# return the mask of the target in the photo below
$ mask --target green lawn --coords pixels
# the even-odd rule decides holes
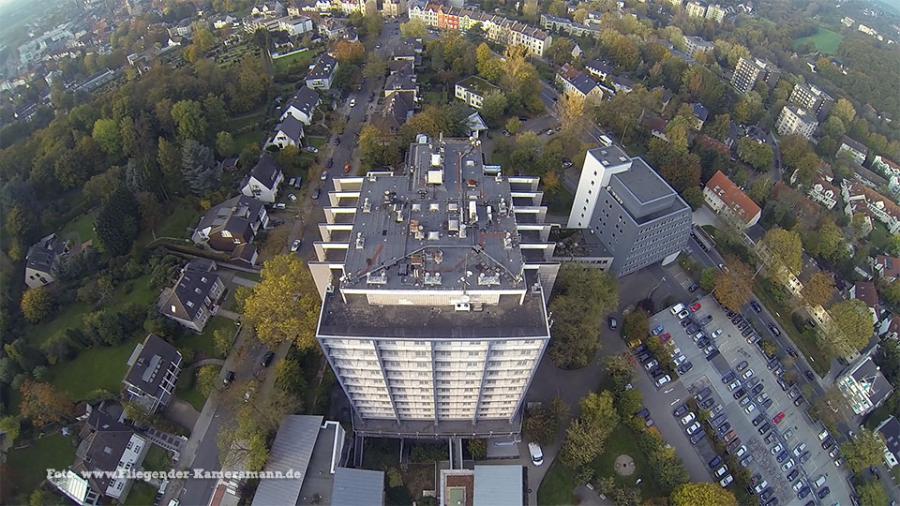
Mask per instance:
[[[244,132],[233,134],[236,149],[240,153],[246,146],[257,146],[261,148],[265,140],[265,133],[257,129],[252,129]]]
[[[607,439],[604,453],[594,461],[593,466],[595,471],[594,476],[599,477],[609,476],[615,478],[617,485],[621,487],[633,487],[636,480],[641,478],[642,482],[639,487],[643,499],[665,496],[667,493],[657,482],[645,455],[637,445],[637,437],[624,423],[620,423]],[[636,469],[634,475],[624,478],[614,471],[614,464],[616,457],[624,454],[631,456],[634,460]]]
[[[170,454],[160,446],[153,444],[151,444],[147,454],[143,462],[142,466],[144,470],[153,471],[162,471],[171,469],[172,465],[172,458]]]
[[[207,398],[198,388],[196,379],[197,369],[194,369],[189,372],[182,373],[176,386],[176,397],[189,403],[199,412],[202,410]],[[219,366],[210,366],[214,368]]]
[[[568,505],[575,504],[575,497],[573,492],[576,486],[574,478],[574,473],[570,470],[557,459],[552,465],[542,481],[537,493],[537,501],[539,506]]]
[[[92,212],[88,212],[77,217],[66,224],[60,232],[60,236],[65,239],[70,239],[79,244],[84,242],[96,240],[96,234],[94,230],[94,226],[96,218],[96,213]]]
[[[817,50],[825,54],[830,55],[836,54],[842,40],[842,36],[838,33],[830,30],[819,27],[816,34],[794,40],[794,47],[796,48],[807,42],[811,42]]]
[[[273,72],[276,74],[289,74],[306,69],[312,62],[319,50],[308,50],[273,60]]]
[[[146,482],[142,481],[135,481],[133,484],[124,504],[127,506],[145,506],[154,504],[155,497],[158,489]]]
[[[50,368],[52,379],[51,384],[65,392],[74,400],[86,399],[94,390],[103,389],[116,394],[121,387],[122,380],[127,370],[127,361],[138,342],[142,342],[146,336],[142,335],[137,336],[117,346],[109,347],[95,347],[81,352],[74,360]]]
[[[187,238],[191,236],[189,230],[196,226],[200,216],[200,211],[194,207],[193,202],[188,200],[174,201],[169,208],[170,210],[165,220],[157,229],[156,234],[160,237],[166,237]]]
[[[38,440],[26,448],[9,451],[6,464],[7,476],[7,483],[12,484],[16,495],[21,494],[27,494],[38,487],[45,478],[47,468],[63,470],[73,463],[75,455],[74,439],[65,437],[57,433]]]
[[[236,329],[235,322],[225,317],[215,316],[209,320],[202,334],[190,333],[186,336],[178,339],[178,346],[180,350],[191,349],[194,353],[193,362],[204,358],[222,358],[216,355],[213,338],[214,332],[219,329],[224,329],[233,335]]]

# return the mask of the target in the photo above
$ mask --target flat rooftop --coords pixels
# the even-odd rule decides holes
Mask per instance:
[[[633,158],[630,170],[612,175],[613,178],[617,178],[622,181],[624,185],[642,204],[647,204],[660,199],[671,197],[674,193],[673,189],[641,158]]]
[[[448,436],[471,437],[501,438],[505,436],[516,435],[521,432],[522,419],[520,409],[512,420],[506,419],[480,419],[474,422],[467,420],[404,420],[400,421],[384,419],[362,419],[354,413],[353,420],[353,429],[355,434],[370,437],[377,437],[429,439],[440,439]]]
[[[631,159],[629,155],[617,145],[610,145],[612,146],[590,149],[589,153],[603,165],[607,167],[625,164],[630,162]]]
[[[498,169],[484,166],[480,146],[467,139],[430,139],[420,136],[407,155],[405,173],[397,175],[389,173],[369,173],[362,184],[345,264],[345,275],[340,284],[341,290],[363,290],[369,292],[405,290],[417,291],[512,290],[525,291],[524,268],[508,180],[498,175]]]

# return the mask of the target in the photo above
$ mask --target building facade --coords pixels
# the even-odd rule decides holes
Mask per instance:
[[[174,394],[176,385],[182,366],[182,355],[176,348],[156,335],[150,334],[143,343],[137,345],[128,361],[129,369],[123,381],[129,399],[139,405],[151,414],[168,405]]]
[[[477,76],[470,76],[455,84],[455,97],[470,106],[476,109],[481,109],[485,97],[492,93],[500,93],[500,88]]]
[[[771,87],[776,84],[780,74],[776,66],[768,61],[757,58],[742,58],[738,62],[732,77],[731,83],[738,93],[743,94],[749,93],[754,87],[758,79],[762,80]]]
[[[552,37],[545,31],[520,22],[484,12],[443,6],[436,4],[415,4],[408,7],[409,19],[421,19],[427,26],[441,30],[450,30],[467,31],[476,26],[480,27],[484,35],[488,40],[507,46],[523,46],[531,55],[542,56],[552,43]]]
[[[705,202],[715,212],[726,216],[739,226],[745,228],[755,225],[761,217],[761,208],[751,199],[721,171],[717,171],[704,188],[703,193]]]
[[[880,372],[879,368],[869,356],[863,356],[845,373],[837,378],[836,382],[839,389],[856,415],[864,415],[870,412],[887,399],[893,391],[893,387]]]
[[[790,96],[789,101],[804,109],[811,111],[816,115],[817,119],[822,120],[831,108],[834,103],[834,99],[829,95],[814,85],[802,83],[796,83]]]
[[[776,121],[776,130],[779,136],[795,135],[799,135],[805,138],[810,139],[818,126],[818,123],[813,115],[806,110],[791,104],[788,104],[783,107]]]
[[[323,241],[315,243],[317,260],[308,264],[323,302],[316,336],[352,406],[355,432],[388,436],[425,437],[452,434],[511,434],[519,431],[522,400],[550,338],[546,302],[559,267],[552,259],[554,245],[548,242],[550,230],[536,177],[503,177],[499,166],[485,165],[477,139],[431,139],[421,134],[411,146],[401,173],[371,172],[364,177],[334,179],[335,191],[329,194],[331,206],[324,209],[326,222],[319,226]]]
[[[642,158],[631,158],[618,146],[591,149],[587,153],[567,227],[571,229],[588,229],[614,257],[609,270],[620,277],[658,262],[668,263],[675,259],[689,239],[691,226],[691,209],[663,179]]]

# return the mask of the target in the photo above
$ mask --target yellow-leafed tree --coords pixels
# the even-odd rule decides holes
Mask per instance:
[[[680,486],[671,494],[671,504],[674,506],[692,506],[696,505],[713,506],[737,506],[737,501],[732,493],[713,483],[689,483]]]

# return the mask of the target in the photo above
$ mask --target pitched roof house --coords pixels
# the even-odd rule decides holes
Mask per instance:
[[[895,416],[890,416],[881,423],[876,429],[881,435],[885,441],[886,446],[884,456],[886,464],[891,468],[900,463],[900,436],[900,423]]]
[[[241,185],[241,193],[246,196],[251,197],[266,203],[274,203],[280,186],[284,179],[283,173],[279,166],[271,155],[264,153],[260,158],[249,174],[245,177]]]
[[[174,393],[177,380],[182,368],[182,355],[175,347],[156,335],[149,334],[143,343],[137,345],[128,361],[129,368],[123,380],[128,398],[141,406],[149,413],[154,413],[168,405]]]
[[[893,391],[893,387],[880,372],[879,368],[869,356],[862,356],[852,368],[838,378],[836,382],[841,392],[847,400],[854,413],[858,415],[863,415],[868,413],[885,401]]]
[[[407,93],[411,95],[414,101],[418,101],[418,93],[419,89],[415,73],[401,72],[396,72],[389,75],[385,81],[384,90],[384,96],[387,97],[397,93]]]
[[[890,281],[896,281],[900,280],[900,257],[893,257],[884,255],[880,255],[872,259],[872,266],[880,278]]]
[[[310,88],[303,86],[297,92],[288,103],[280,119],[283,121],[289,114],[302,123],[307,126],[311,125],[314,113],[320,102],[319,94]]]
[[[316,61],[313,67],[308,74],[306,78],[306,86],[312,89],[330,89],[338,66],[337,60],[329,54],[323,53]]]
[[[414,113],[415,104],[411,95],[407,93],[394,93],[387,98],[381,111],[373,118],[372,122],[381,129],[392,134],[397,134],[403,126]]]
[[[256,260],[255,248],[252,243],[259,230],[267,227],[269,219],[264,206],[261,201],[242,195],[227,200],[212,208],[202,217],[192,236],[193,243],[200,245],[205,245],[214,250],[230,253],[232,260],[254,265]]]
[[[603,98],[604,90],[602,86],[593,79],[582,72],[568,64],[564,64],[556,76],[556,82],[562,85],[565,93],[568,95],[573,95],[585,99],[593,97],[599,100]]]
[[[215,272],[216,266],[215,262],[204,260],[192,260],[183,268],[173,288],[164,288],[159,300],[159,310],[165,316],[197,332],[202,332],[210,317],[218,311],[218,304],[225,292],[225,284]]]
[[[286,115],[276,127],[272,138],[267,142],[266,146],[270,146],[274,145],[282,149],[287,146],[301,147],[303,139],[305,135],[302,123],[292,115]]]
[[[70,249],[67,242],[61,241],[54,233],[44,237],[30,247],[26,256],[25,283],[30,289],[48,285],[56,280],[58,268]]]
[[[857,163],[861,165],[865,160],[868,154],[868,148],[863,144],[853,139],[846,136],[843,136],[841,140],[841,144],[835,156],[839,156],[843,153],[848,153],[851,158]]]
[[[850,289],[850,297],[864,302],[868,308],[874,323],[879,322],[880,308],[880,303],[877,290],[873,281],[857,281]]]
[[[728,215],[743,227],[750,227],[757,223],[761,215],[761,208],[736,185],[721,171],[717,171],[708,182],[703,191],[705,202],[717,213],[722,213]]]

